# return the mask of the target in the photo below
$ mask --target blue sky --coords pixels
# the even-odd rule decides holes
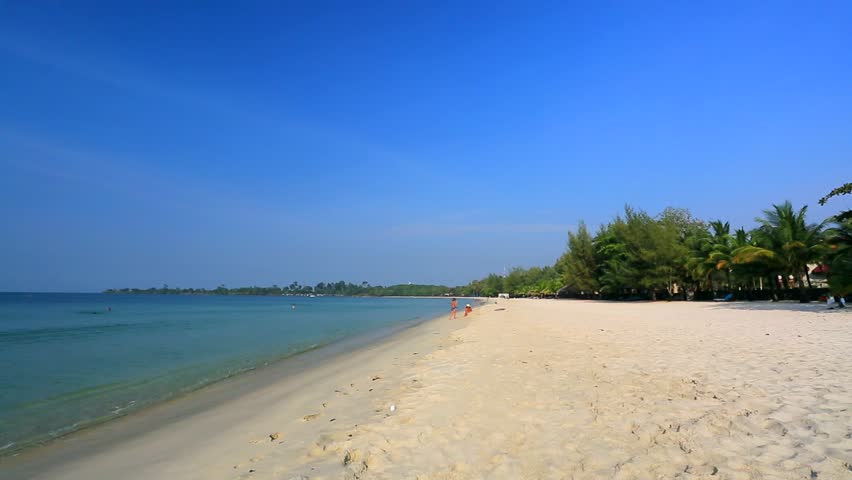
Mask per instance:
[[[406,282],[460,284],[507,267],[550,264],[564,249],[567,230],[583,219],[594,228],[631,204],[655,213],[668,205],[690,208],[697,216],[749,227],[761,210],[784,200],[810,205],[814,221],[851,205],[844,197],[823,208],[815,200],[849,178],[852,132],[852,9],[848,2],[553,2],[208,2],[200,9],[197,2],[0,2],[0,247],[0,290],[95,291],[110,287],[260,285],[345,280],[387,284]]]

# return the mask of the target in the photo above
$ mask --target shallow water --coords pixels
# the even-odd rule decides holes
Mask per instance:
[[[0,294],[0,454],[5,454],[191,391],[219,380],[298,353],[349,337],[431,318],[448,310],[448,299],[401,299],[393,298],[194,296],[75,294]]]

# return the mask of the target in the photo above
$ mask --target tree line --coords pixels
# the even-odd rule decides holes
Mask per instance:
[[[504,292],[516,296],[567,296],[610,299],[639,298],[654,299],[722,292],[769,293],[760,298],[790,298],[790,292],[797,291],[800,299],[806,300],[811,282],[808,266],[817,263],[827,265],[831,293],[844,296],[852,292],[852,209],[817,223],[807,221],[807,205],[797,209],[788,201],[763,211],[754,229],[732,229],[729,222],[721,220],[705,221],[694,217],[688,210],[670,207],[655,215],[627,206],[624,212],[602,226],[592,235],[582,220],[576,230],[569,232],[566,252],[551,266],[513,269],[504,275],[493,274],[460,287],[409,284],[375,287],[365,281],[358,284],[342,281],[303,285],[296,281],[286,286],[228,288],[223,284],[214,289],[176,288],[169,287],[142,289],[130,288],[105,290],[112,294],[257,295],[420,296],[494,296]],[[852,194],[852,182],[833,190],[818,202],[823,205],[835,196]]]
[[[109,289],[104,292],[110,294],[155,294],[178,295],[247,295],[270,296],[293,295],[362,296],[439,296],[452,292],[450,287],[439,285],[404,284],[388,286],[372,286],[366,281],[356,284],[349,282],[341,281],[337,282],[320,282],[315,285],[302,285],[298,282],[293,282],[287,286],[272,285],[271,287],[260,287],[256,286],[248,287],[228,288],[223,284],[214,289],[196,288],[177,288],[164,285],[160,288],[139,289],[135,288]]]
[[[800,299],[806,302],[811,281],[808,264],[826,264],[831,294],[846,296],[852,291],[852,211],[846,211],[818,223],[810,223],[807,218],[807,205],[797,209],[788,201],[763,211],[754,229],[732,229],[729,222],[721,220],[706,221],[696,218],[687,209],[667,208],[657,215],[627,206],[624,212],[602,226],[593,236],[582,221],[575,231],[569,232],[567,250],[551,267],[514,268],[506,275],[490,275],[461,288],[461,294],[492,296],[502,292],[518,296],[553,295],[560,294],[589,298],[632,298],[685,297],[696,292],[769,292],[768,298],[790,297],[785,292],[797,291]],[[835,189],[818,201],[823,205],[833,197],[852,193],[852,182]]]

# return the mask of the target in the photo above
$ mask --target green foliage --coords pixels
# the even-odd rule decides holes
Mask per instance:
[[[837,221],[834,226],[826,231],[827,243],[828,248],[827,261],[830,269],[830,273],[828,278],[829,284],[833,292],[839,295],[846,295],[852,293],[852,220],[849,219],[841,221]]]
[[[514,296],[528,296],[553,295],[562,287],[562,282],[556,268],[549,266],[545,267],[533,267],[529,269],[513,268],[505,277],[493,273],[481,280],[477,280],[460,289],[461,295],[470,296],[495,296],[500,293],[508,293]]]
[[[655,298],[657,291],[664,290],[671,293],[674,283],[684,283],[689,275],[689,263],[690,251],[688,244],[697,232],[703,231],[703,222],[697,221],[686,210],[667,209],[656,218],[652,217],[644,211],[626,207],[623,219],[619,217],[602,229],[595,241],[598,260],[601,266],[600,281],[603,292],[611,296],[639,289],[648,292],[651,298]]]
[[[621,238],[620,232],[624,230],[624,222],[619,216],[613,222],[605,226],[601,227],[594,240],[597,270],[596,275],[602,291],[611,295],[632,287],[635,277],[635,272],[628,267],[628,258],[626,245]]]
[[[807,264],[823,260],[830,262],[830,284],[835,291],[846,295],[852,287],[852,246],[852,219],[834,218],[835,227],[824,233],[825,222],[810,225],[806,220],[807,206],[797,210],[788,202],[764,211],[757,228],[749,232],[741,228],[732,233],[730,224],[721,220],[706,223],[693,217],[687,209],[667,208],[657,216],[626,206],[624,213],[601,227],[593,238],[582,221],[575,232],[569,232],[567,250],[552,266],[511,269],[505,276],[494,274],[454,289],[438,285],[416,285],[372,286],[366,281],[356,284],[344,282],[321,282],[314,286],[304,286],[295,281],[288,286],[226,288],[223,284],[213,290],[169,288],[166,284],[161,288],[108,290],[107,293],[253,295],[304,295],[435,296],[449,294],[464,296],[495,296],[499,293],[508,293],[514,296],[550,296],[567,291],[592,295],[598,292],[605,298],[618,298],[638,295],[653,299],[662,294],[668,297],[685,288],[697,289],[777,287],[776,277],[807,278]],[[848,184],[833,191],[825,199],[850,192]]]
[[[707,223],[694,217],[686,209],[668,208],[656,216],[627,206],[623,214],[604,224],[592,238],[585,224],[581,222],[576,232],[569,232],[566,252],[557,260],[551,272],[546,268],[514,269],[504,277],[493,274],[482,280],[471,282],[463,291],[492,296],[503,291],[515,295],[552,295],[561,290],[579,294],[600,292],[603,298],[642,296],[653,299],[660,294],[671,296],[685,288],[696,289],[776,288],[776,277],[807,278],[807,265],[825,258],[826,245],[823,233],[824,223],[810,224],[806,221],[807,206],[796,210],[787,202],[764,212],[764,216],[758,219],[759,227],[749,232],[741,228],[732,233],[730,223],[720,220]],[[849,265],[848,229],[842,235],[841,228],[849,229],[849,224],[838,220],[834,253],[829,257],[836,259],[838,273],[832,277],[834,284],[850,285],[847,274],[852,269]]]
[[[832,190],[830,193],[819,200],[820,205],[824,205],[831,198],[835,196],[846,195],[852,193],[852,183],[847,183]],[[846,210],[836,215],[832,220],[839,222],[843,222],[847,220],[852,220],[852,210]]]
[[[825,205],[827,201],[831,198],[835,196],[844,195],[852,193],[852,183],[847,183],[834,189],[828,194],[820,199],[819,202],[820,205]]]
[[[825,252],[825,244],[823,234],[825,222],[817,224],[808,224],[806,220],[807,205],[796,211],[790,202],[786,202],[764,211],[764,216],[756,219],[760,225],[752,234],[753,240],[752,244],[740,246],[733,251],[733,263],[738,264],[752,265],[765,272],[778,272],[785,279],[789,274],[799,279],[803,275],[807,276],[807,264],[823,257]],[[800,282],[800,288],[804,289],[805,285]]]
[[[166,284],[160,289],[141,289],[129,288],[107,290],[103,293],[118,294],[160,294],[183,295],[255,295],[266,296],[299,295],[360,296],[439,296],[454,292],[450,287],[438,285],[424,285],[410,284],[387,286],[372,286],[367,282],[356,284],[340,281],[335,283],[320,282],[315,286],[302,286],[297,281],[284,288],[276,285],[269,287],[243,287],[228,289],[222,284],[215,289],[169,288]]]
[[[580,221],[576,233],[568,232],[568,248],[565,254],[557,261],[556,268],[561,273],[564,284],[572,286],[576,290],[595,293],[599,290],[600,286],[596,277],[597,265],[595,248],[593,240],[584,222]],[[559,291],[560,286],[555,289]]]

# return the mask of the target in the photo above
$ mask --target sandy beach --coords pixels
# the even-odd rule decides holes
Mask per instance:
[[[540,479],[852,479],[852,315],[847,311],[826,311],[823,305],[752,303],[617,303],[515,299],[479,307],[472,317],[429,321],[380,343],[287,376],[224,401],[180,415],[166,407],[75,436],[50,448],[0,462],[2,478],[88,479],[95,478],[152,479]]]

